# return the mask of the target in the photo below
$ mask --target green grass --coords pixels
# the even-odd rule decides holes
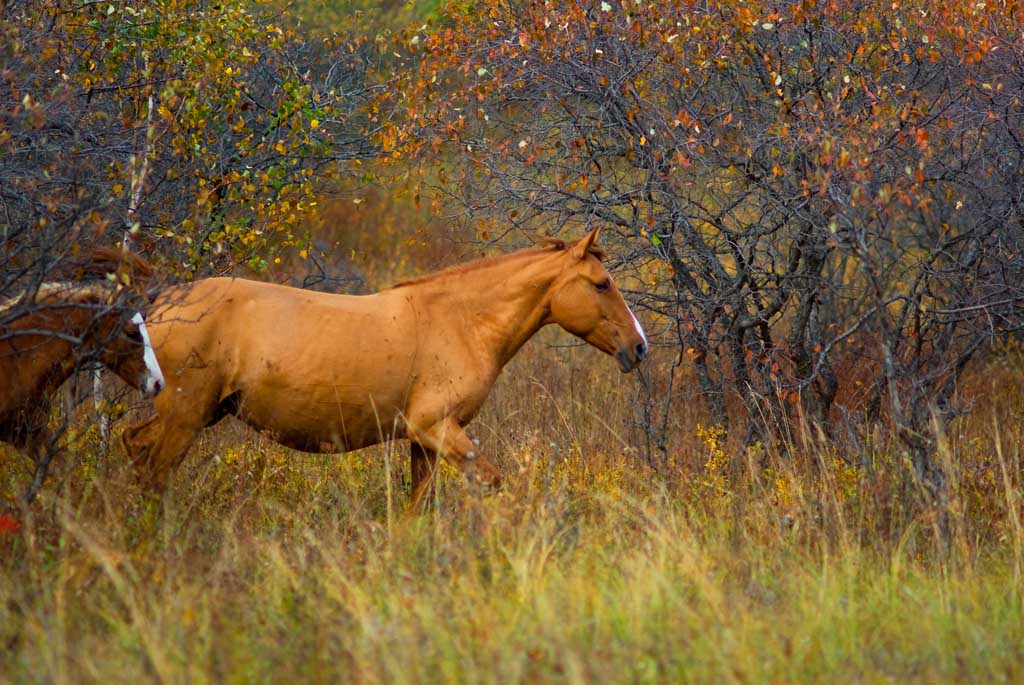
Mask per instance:
[[[951,502],[952,535],[948,543],[935,535],[935,511],[912,505],[914,488],[896,445],[874,445],[872,472],[850,465],[836,448],[806,447],[728,473],[723,465],[736,449],[703,430],[678,443],[669,472],[654,474],[629,450],[624,409],[584,406],[553,390],[546,410],[535,378],[561,382],[552,370],[537,369],[505,384],[476,430],[510,476],[504,492],[481,498],[451,471],[443,473],[437,512],[406,519],[402,451],[385,460],[382,447],[344,456],[297,455],[230,424],[201,438],[161,505],[140,495],[118,449],[105,461],[98,460],[87,434],[76,461],[53,479],[19,532],[0,540],[0,682],[136,682],[571,683],[1011,683],[1024,681],[1024,614],[1020,592],[1020,450],[1018,399],[1008,398],[1000,410],[1002,436],[983,412],[942,448],[957,483]],[[1,454],[1,486],[11,493],[27,472],[17,455]]]

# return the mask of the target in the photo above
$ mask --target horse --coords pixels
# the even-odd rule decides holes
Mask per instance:
[[[112,283],[50,282],[0,303],[0,439],[25,452],[35,462],[35,472],[25,499],[30,502],[42,484],[54,452],[49,424],[52,396],[84,360],[97,360],[133,387],[148,395],[156,395],[165,383],[141,312],[127,312],[118,303],[120,293]]]
[[[162,492],[169,476],[185,456],[198,431],[231,414],[285,446],[305,452],[343,452],[405,437],[411,442],[411,507],[428,500],[438,456],[486,487],[498,488],[502,474],[463,430],[480,409],[504,366],[541,327],[554,323],[616,359],[622,372],[632,371],[649,351],[645,333],[602,263],[604,253],[597,245],[599,228],[571,244],[551,239],[544,245],[462,264],[364,296],[320,293],[238,278],[212,278],[178,286],[158,295],[148,324],[158,360],[167,373],[168,387],[154,400],[156,414],[122,432],[122,440],[144,486]]]

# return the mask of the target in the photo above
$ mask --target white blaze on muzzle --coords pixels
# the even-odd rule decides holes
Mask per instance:
[[[643,341],[645,348],[649,347],[648,341],[645,333],[642,327],[637,318],[627,304],[627,308],[632,318],[635,330],[639,334]]]
[[[146,379],[144,391],[148,394],[153,394],[158,390],[166,385],[164,377],[156,356],[141,313],[136,313],[131,321],[138,326],[139,332],[143,342],[144,350],[144,362],[149,373],[149,377]]]

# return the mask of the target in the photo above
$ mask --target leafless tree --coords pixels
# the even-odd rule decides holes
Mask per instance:
[[[930,493],[943,491],[943,475],[933,461],[933,420],[942,425],[959,412],[952,398],[962,371],[997,338],[1020,330],[1024,308],[1022,260],[1024,177],[1024,65],[1015,18],[954,3],[943,10],[975,17],[964,32],[944,13],[880,12],[878,2],[835,7],[763,2],[753,15],[735,3],[504,3],[469,28],[449,25],[410,41],[419,58],[397,81],[407,91],[429,82],[405,128],[424,142],[425,160],[435,165],[431,150],[447,143],[456,160],[439,171],[437,188],[474,220],[509,221],[526,234],[600,223],[615,229],[617,267],[636,276],[632,296],[658,320],[668,322],[659,340],[681,361],[689,359],[712,422],[739,432],[746,444],[784,437],[801,415],[827,431],[839,411],[892,421]],[[641,404],[651,444],[665,448],[665,417],[673,411],[675,378]],[[836,407],[838,358],[857,368],[856,379],[874,388],[866,406]]]

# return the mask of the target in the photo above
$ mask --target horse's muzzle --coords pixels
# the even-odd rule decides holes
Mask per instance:
[[[147,374],[142,383],[141,384],[141,389],[144,396],[148,398],[153,397],[159,393],[163,387],[164,384],[161,378],[157,378]]]
[[[623,373],[628,373],[635,369],[647,354],[649,348],[646,342],[639,342],[633,346],[621,348],[616,352],[615,357]]]

